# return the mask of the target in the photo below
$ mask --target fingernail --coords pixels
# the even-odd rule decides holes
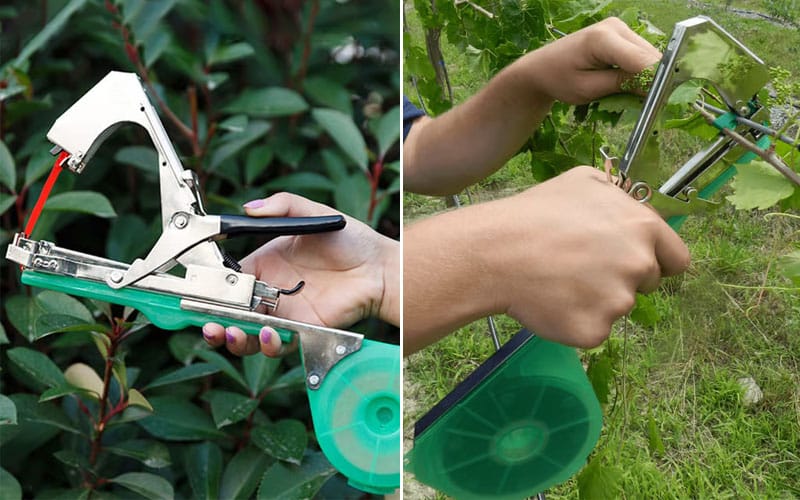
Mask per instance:
[[[229,343],[233,343],[235,340],[235,338],[233,334],[228,327],[225,331],[226,341]]]
[[[264,204],[264,200],[262,199],[258,199],[247,202],[243,206],[244,208],[253,209],[262,207]]]
[[[212,338],[212,336],[209,331],[208,333],[206,325],[203,325],[202,330],[203,337],[207,340],[211,340]]]
[[[260,332],[260,337],[261,343],[266,344],[270,342],[272,334],[272,330],[268,327],[262,327],[262,328]]]

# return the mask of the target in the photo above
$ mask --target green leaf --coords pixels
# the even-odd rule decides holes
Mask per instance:
[[[577,478],[577,482],[579,491],[579,498],[582,500],[613,500],[620,497],[622,482],[622,472],[619,467],[604,464],[601,456],[596,455],[580,473]]]
[[[249,43],[242,42],[232,44],[216,48],[207,62],[209,66],[231,62],[253,55],[255,51]]]
[[[265,389],[275,373],[281,361],[279,358],[272,358],[257,354],[256,355],[244,356],[243,361],[244,375],[251,395],[255,396],[261,393]]]
[[[400,106],[396,106],[380,117],[375,127],[374,134],[378,144],[379,154],[382,158],[386,153],[400,138]]]
[[[222,438],[225,434],[217,430],[208,414],[188,401],[169,396],[154,396],[149,400],[154,410],[153,415],[138,421],[138,424],[154,437],[170,441],[185,441]]]
[[[260,450],[249,445],[232,457],[225,468],[220,491],[220,498],[227,499],[251,498],[258,485],[266,467],[274,463],[274,459]]]
[[[223,356],[215,351],[205,350],[196,351],[198,357],[214,365],[236,382],[240,384],[240,386],[246,390],[249,388],[241,375],[231,363]]]
[[[778,269],[780,273],[789,279],[798,286],[800,286],[800,249],[783,256],[778,259]]]
[[[174,499],[174,491],[172,485],[165,479],[157,475],[149,473],[129,472],[109,479],[110,482],[118,484],[147,498],[155,500],[157,499],[170,500]]]
[[[337,209],[359,220],[366,222],[368,218],[371,190],[369,182],[364,174],[360,172],[356,172],[346,178],[338,184],[334,193],[335,204]]]
[[[327,107],[336,109],[348,115],[352,115],[353,112],[351,100],[351,93],[342,85],[338,82],[324,77],[312,76],[305,79],[303,85],[305,93],[316,103]]]
[[[629,109],[636,110],[642,108],[642,98],[629,94],[615,94],[598,99],[598,110],[602,111],[606,111],[614,113],[622,113]]]
[[[54,159],[47,149],[46,143],[42,143],[42,149],[35,152],[31,157],[28,162],[25,172],[24,186],[30,186],[50,171],[54,163]]]
[[[260,484],[257,499],[262,500],[286,500],[311,499],[329,477],[333,475],[336,471],[324,456],[320,453],[312,453],[304,457],[302,466],[291,466],[279,462],[274,464],[265,472]]]
[[[27,423],[42,424],[46,426],[60,429],[75,434],[82,434],[65,415],[61,408],[51,403],[39,403],[36,396],[32,394],[14,394],[10,396],[17,409],[18,419],[19,424]]]
[[[6,331],[4,326],[0,323],[0,345],[2,345],[10,343],[9,339],[8,339]]]
[[[656,306],[654,297],[641,294],[637,294],[634,308],[630,313],[630,319],[634,322],[646,327],[651,327],[657,324],[661,319],[661,315]]]
[[[222,453],[217,445],[208,441],[191,446],[187,449],[186,464],[186,473],[191,487],[194,493],[193,498],[215,499],[219,498],[220,483],[222,468]]]
[[[611,386],[614,380],[614,372],[611,360],[608,356],[606,350],[591,357],[587,372],[587,376],[591,383],[600,404],[607,404]]]
[[[166,445],[158,441],[142,439],[136,439],[117,443],[110,445],[104,445],[104,449],[113,454],[134,459],[151,468],[162,468],[171,465],[171,460],[169,450]]]
[[[114,160],[119,163],[136,167],[146,172],[157,175],[159,170],[158,155],[155,149],[149,146],[126,146],[118,150],[114,156]]]
[[[23,294],[19,294],[6,298],[5,307],[6,316],[14,327],[26,338],[31,342],[35,339],[35,319],[40,308],[36,302],[35,297],[30,297]]]
[[[87,324],[84,319],[64,314],[52,313],[45,313],[37,316],[34,322],[34,327],[33,340],[38,340],[52,334],[57,333],[85,331],[103,331],[104,325],[92,323]]]
[[[99,400],[103,392],[104,385],[103,381],[93,368],[83,363],[75,363],[68,367],[64,372],[64,376],[68,383],[76,387],[92,393],[95,398]]]
[[[17,412],[15,404],[11,399],[0,393],[0,425],[17,425]]]
[[[368,168],[368,157],[366,144],[362,135],[351,116],[345,114],[337,110],[321,108],[314,108],[311,113],[314,119],[342,150],[350,160],[366,172]]]
[[[252,430],[251,439],[254,444],[275,458],[295,464],[299,464],[307,445],[308,437],[305,426],[300,420],[286,419],[273,424],[260,426]]]
[[[74,386],[70,384],[66,384],[50,388],[42,393],[39,398],[40,403],[56,399],[67,395],[76,394],[80,394],[97,399],[95,395],[89,391]]]
[[[37,33],[25,46],[20,52],[12,64],[15,67],[19,67],[37,51],[41,48],[47,45],[48,41],[59,32],[67,25],[69,18],[86,4],[88,0],[71,0],[68,4],[63,7],[42,30]]]
[[[260,145],[249,149],[247,155],[245,162],[245,181],[249,186],[258,176],[264,172],[272,161],[274,156],[274,148],[269,145]]]
[[[143,408],[150,411],[150,412],[154,411],[151,403],[136,389],[133,388],[129,389],[128,400],[129,405],[136,406]]]
[[[263,188],[267,191],[275,192],[280,191],[290,191],[294,192],[303,191],[314,190],[326,192],[332,192],[336,187],[330,179],[319,174],[311,172],[296,172],[290,174],[278,177],[264,185]]]
[[[173,384],[204,377],[216,373],[220,371],[218,367],[209,363],[197,363],[183,367],[159,377],[146,386],[147,390],[162,386]]]
[[[86,323],[94,322],[92,314],[89,310],[83,303],[71,296],[64,293],[48,290],[40,292],[36,297],[37,301],[45,311],[52,313],[60,313],[69,315],[82,320]]]
[[[0,184],[6,186],[10,191],[15,192],[16,186],[16,165],[13,157],[7,147],[4,141],[0,140]]]
[[[3,468],[0,466],[0,498],[7,500],[18,500],[22,498],[22,490],[20,485],[16,478]]]
[[[242,113],[252,116],[267,118],[292,115],[306,111],[309,107],[300,94],[292,90],[281,87],[268,87],[268,88],[245,90],[222,110],[228,113]]]
[[[271,128],[271,124],[258,120],[249,122],[245,130],[241,132],[233,132],[228,134],[220,145],[216,149],[211,157],[210,168],[215,169],[235,155],[253,142],[264,136]]]
[[[196,351],[201,350],[208,350],[208,345],[204,340],[202,336],[197,334],[179,333],[169,337],[168,344],[168,348],[176,360],[185,365],[190,364],[196,356]]]
[[[298,365],[280,376],[276,382],[270,386],[271,392],[273,392],[284,389],[292,389],[305,388],[305,371],[302,365]]]
[[[663,456],[665,453],[665,449],[660,432],[653,416],[651,413],[648,417],[648,424],[647,428],[649,449],[653,456]]]
[[[14,206],[17,199],[17,195],[11,195],[4,193],[0,193],[0,215],[6,212],[10,207]]]
[[[258,405],[258,400],[240,394],[227,391],[211,390],[202,397],[211,404],[212,416],[217,428],[221,428],[247,418]],[[265,356],[258,354],[254,356]]]
[[[754,160],[748,164],[737,166],[738,172],[732,184],[735,193],[726,197],[737,209],[746,210],[757,208],[766,209],[776,204],[781,200],[790,196],[794,193],[794,184],[763,160]]]
[[[69,467],[81,469],[89,469],[90,467],[87,457],[79,454],[74,451],[69,449],[61,450],[53,454],[56,459]]]
[[[18,347],[9,350],[7,353],[10,360],[18,367],[29,376],[48,387],[53,387],[62,385],[66,383],[64,376],[58,366],[45,355],[35,350],[23,347]]]
[[[91,191],[70,191],[52,196],[45,206],[45,210],[53,211],[76,212],[89,214],[104,218],[111,218],[117,216],[110,202],[103,194]]]

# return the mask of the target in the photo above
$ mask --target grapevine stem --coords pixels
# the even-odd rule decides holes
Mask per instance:
[[[796,185],[800,186],[800,176],[787,166],[780,157],[776,154],[772,148],[768,152],[762,149],[735,131],[728,128],[722,128],[722,132],[729,137],[739,143],[742,147],[755,154],[772,166]],[[715,119],[713,115],[700,106],[695,103],[694,106],[709,123],[713,123]]]

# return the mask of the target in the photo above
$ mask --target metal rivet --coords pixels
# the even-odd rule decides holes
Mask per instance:
[[[173,221],[174,225],[179,229],[182,229],[186,227],[188,223],[188,218],[183,214],[180,214],[176,215]]]
[[[314,386],[318,385],[320,381],[320,377],[316,374],[312,374],[308,376],[308,383],[310,386]]]
[[[238,278],[237,276],[233,274],[229,274],[226,278],[226,282],[230,285],[234,285],[238,282]]]
[[[121,282],[123,278],[123,274],[119,271],[112,271],[110,275],[110,278],[112,282],[117,283]]]
[[[337,355],[341,355],[345,354],[346,350],[346,347],[343,345],[337,345],[335,349],[335,351]]]

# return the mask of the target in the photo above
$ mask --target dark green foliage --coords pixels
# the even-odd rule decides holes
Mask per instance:
[[[25,223],[54,161],[45,135],[55,119],[111,70],[136,72],[143,81],[184,164],[198,173],[210,214],[237,214],[244,202],[285,189],[335,207],[393,237],[399,236],[399,4],[396,0],[296,1],[55,0],[38,2],[14,0],[0,7],[0,237],[2,248]],[[0,497],[12,499],[47,495],[77,498],[127,498],[134,492],[149,498],[310,498],[335,471],[316,447],[298,355],[275,361],[259,355],[243,359],[208,350],[198,330],[161,332],[131,310],[19,286],[19,270],[2,259],[0,266],[2,300],[0,398]],[[81,175],[62,173],[33,236],[65,247],[126,262],[145,255],[161,232],[157,156],[148,138],[135,126],[123,126],[106,141]],[[226,241],[226,250],[239,259],[260,244],[254,239]],[[370,335],[397,339],[397,331],[375,321],[354,327]],[[360,495],[339,480],[328,489],[336,494]]]

